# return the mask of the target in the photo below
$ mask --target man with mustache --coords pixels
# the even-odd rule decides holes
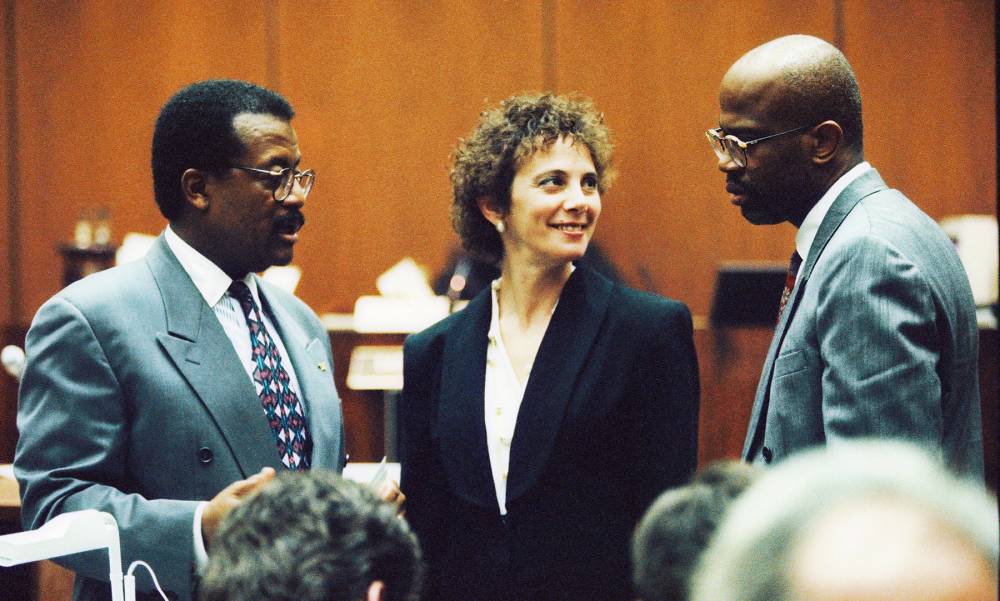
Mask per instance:
[[[729,69],[721,83],[719,127],[707,132],[732,201],[752,224],[790,223],[797,227],[796,246],[776,331],[762,371],[743,452],[744,460],[772,464],[801,449],[857,437],[903,438],[928,446],[957,471],[982,477],[983,457],[978,377],[978,335],[974,303],[967,277],[950,240],[933,221],[899,191],[891,189],[864,159],[860,93],[852,68],[841,52],[823,40],[796,34],[776,39],[748,52]],[[897,143],[915,143],[904,132]]]
[[[254,273],[290,262],[304,220],[301,212],[316,175],[302,170],[290,103],[272,91],[241,81],[217,80],[196,83],[179,91],[162,107],[153,133],[152,168],[156,202],[169,224],[144,259],[87,277],[58,293],[41,307],[26,338],[27,364],[20,391],[15,469],[22,490],[22,519],[25,529],[36,528],[60,513],[85,509],[105,511],[116,517],[121,533],[123,563],[146,560],[172,599],[194,599],[198,571],[222,517],[281,470],[342,469],[345,459],[341,407],[332,377],[332,360],[327,334],[316,315],[297,298],[262,281]],[[77,573],[74,600],[110,599],[107,563],[99,553],[69,557],[63,562]],[[159,599],[149,578],[139,570],[140,599]]]

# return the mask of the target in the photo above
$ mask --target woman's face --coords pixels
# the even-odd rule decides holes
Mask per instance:
[[[510,210],[504,218],[505,231],[502,236],[507,261],[519,256],[533,263],[545,265],[563,263],[579,259],[585,253],[601,211],[601,201],[598,189],[598,177],[589,151],[584,144],[573,144],[571,139],[559,138],[550,147],[537,150],[517,171],[512,183]]]

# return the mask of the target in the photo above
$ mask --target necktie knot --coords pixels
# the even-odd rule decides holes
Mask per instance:
[[[797,274],[802,262],[802,258],[796,249],[793,253],[790,259],[789,268],[789,273],[793,275],[793,276],[797,276]]]
[[[228,288],[229,294],[239,302],[246,316],[251,317],[255,304],[250,290],[246,283],[240,280],[234,280]]]
[[[793,290],[797,278],[797,274],[802,262],[802,258],[796,249],[791,256],[784,289],[782,293],[779,305],[778,318],[779,320],[790,298],[791,291]]]

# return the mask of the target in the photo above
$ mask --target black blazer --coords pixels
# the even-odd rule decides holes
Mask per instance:
[[[484,388],[488,329],[491,317],[490,291],[485,289],[464,310],[407,339],[404,349],[404,387],[399,407],[402,470],[401,487],[407,497],[406,516],[420,538],[428,568],[425,599],[468,601],[554,599],[609,601],[629,598],[628,544],[633,527],[651,501],[663,490],[686,483],[695,468],[697,456],[698,379],[690,313],[681,303],[616,285],[585,267],[577,267],[567,283],[539,348],[519,412],[511,448],[506,517],[499,514],[488,454],[484,421]]]

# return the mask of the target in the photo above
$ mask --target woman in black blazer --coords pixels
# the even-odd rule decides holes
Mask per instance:
[[[698,380],[690,314],[683,304],[616,285],[589,269],[572,265],[585,252],[601,211],[601,196],[610,181],[611,143],[603,118],[588,101],[549,95],[516,96],[484,114],[471,136],[459,143],[452,172],[454,224],[467,250],[501,262],[501,278],[457,313],[405,341],[404,387],[399,409],[403,492],[407,495],[406,516],[420,538],[428,568],[425,599],[458,601],[621,600],[629,598],[628,542],[634,526],[649,503],[663,490],[686,482],[696,466]]]

